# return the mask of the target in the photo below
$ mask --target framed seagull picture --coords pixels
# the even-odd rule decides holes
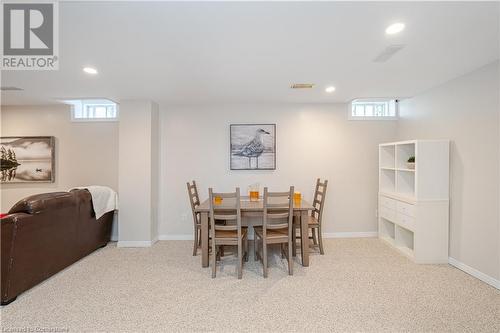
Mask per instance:
[[[276,170],[276,124],[230,124],[230,170]]]

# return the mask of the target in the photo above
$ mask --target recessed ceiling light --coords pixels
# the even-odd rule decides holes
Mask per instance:
[[[95,68],[89,67],[84,67],[83,70],[85,73],[90,74],[98,74],[98,72]]]
[[[385,32],[389,35],[396,34],[404,30],[405,26],[405,24],[403,23],[394,23],[386,28]]]
[[[330,86],[325,89],[325,90],[327,93],[331,93],[335,91],[337,89],[333,86]]]

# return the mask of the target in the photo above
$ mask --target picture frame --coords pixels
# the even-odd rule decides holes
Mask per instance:
[[[51,136],[10,136],[6,137],[0,137],[0,184],[23,183],[53,183],[55,180],[55,137]]]
[[[230,170],[276,170],[276,124],[230,124]]]

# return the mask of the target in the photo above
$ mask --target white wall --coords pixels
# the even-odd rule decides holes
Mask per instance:
[[[401,103],[401,118],[399,122],[398,135],[400,139],[452,139],[451,149],[450,208],[450,256],[459,261],[496,279],[500,279],[500,263],[499,186],[500,182],[499,147],[499,64],[496,62]]]
[[[257,182],[274,190],[284,190],[293,184],[310,201],[317,176],[330,180],[324,218],[324,233],[377,231],[375,213],[377,205],[378,179],[377,167],[378,159],[378,143],[393,141],[397,131],[395,121],[347,121],[347,104],[325,105],[320,104],[306,105],[297,104],[277,105],[248,104],[244,105],[181,106],[162,106],[161,118],[162,126],[161,194],[160,223],[160,235],[176,236],[192,234],[192,220],[185,182],[195,179],[198,183],[201,199],[208,197],[208,187],[212,186],[220,191],[232,191],[237,185],[245,193],[249,184]],[[230,123],[277,123],[277,171],[229,171],[229,127]]]
[[[158,182],[158,140],[159,136],[158,129],[158,106],[150,101],[132,100],[120,102],[119,144],[119,196],[120,200],[119,213],[119,239],[118,246],[149,246],[157,237],[157,220],[158,190],[156,186]]]
[[[117,170],[118,164],[118,122],[71,122],[69,107],[62,105],[52,105],[48,106],[1,106],[1,136],[55,136],[56,142],[56,156],[55,183],[25,184],[1,184],[1,212],[6,212],[19,200],[27,196],[39,193],[59,191],[66,191],[72,187],[98,184],[108,186],[117,190],[118,180]]]

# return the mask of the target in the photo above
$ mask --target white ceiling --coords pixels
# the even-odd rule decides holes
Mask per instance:
[[[102,97],[117,100],[133,98],[150,99],[163,103],[196,103],[299,102],[309,103],[342,102],[361,97],[411,96],[482,66],[499,58],[499,4],[495,2],[424,3],[392,2],[379,3],[333,2],[263,2],[165,3],[115,2],[105,3],[61,2],[60,7],[60,71],[3,71],[1,80],[2,86],[23,87],[23,92],[2,92],[2,104],[47,104],[59,99],[87,97]],[[372,59],[390,44],[406,44],[405,48],[385,63],[374,63]],[[385,27],[396,21],[403,21],[407,28],[398,36],[385,36]],[[314,90],[297,91],[289,89],[291,83],[316,83]],[[82,73],[82,67],[90,65],[100,70],[97,77]],[[332,94],[324,93],[324,87],[332,84],[338,89]]]

